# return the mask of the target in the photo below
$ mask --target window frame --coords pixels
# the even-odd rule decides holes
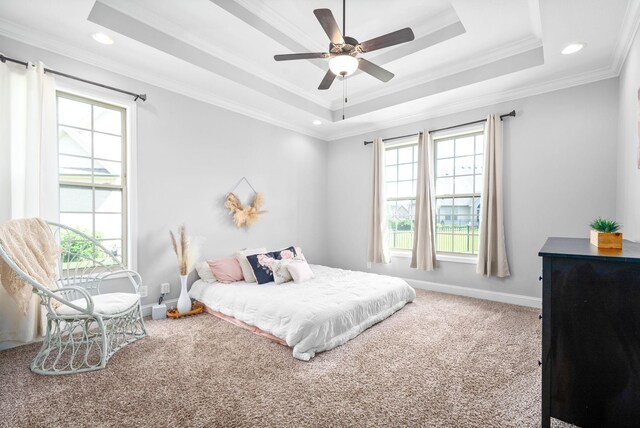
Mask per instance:
[[[432,137],[433,141],[433,157],[430,161],[433,196],[432,202],[435,211],[436,199],[441,198],[467,197],[478,198],[482,202],[484,198],[482,193],[482,189],[469,195],[455,195],[455,194],[439,196],[435,195],[437,172],[437,160],[436,145],[437,141],[448,139],[462,138],[466,136],[473,136],[484,135],[485,127],[484,123],[481,125],[477,125],[461,127],[443,132],[438,132]],[[436,260],[443,261],[473,264],[477,263],[478,253],[465,253],[438,251],[436,250]],[[396,149],[403,146],[407,146],[418,145],[418,141],[413,138],[412,139],[385,144],[385,157],[387,150]],[[395,248],[389,247],[391,257],[398,257],[407,258],[412,256],[412,250]],[[386,202],[390,201],[413,200],[415,204],[416,196],[412,197],[390,198],[385,196]],[[483,148],[482,155],[485,155],[486,142],[483,142]],[[475,140],[474,143],[474,163],[476,154],[475,151]],[[480,226],[480,219],[478,219],[478,230]],[[415,234],[415,228],[411,231]],[[484,170],[482,175],[484,181]],[[474,191],[475,189],[475,180],[474,178]],[[415,212],[413,220],[415,223]],[[476,174],[469,174],[475,177]],[[417,158],[414,163],[418,163]],[[385,187],[387,182],[385,178]],[[479,238],[479,229],[478,231],[478,240]]]
[[[464,129],[459,129],[455,132],[444,134],[440,134],[433,138],[433,158],[432,162],[433,172],[433,184],[434,230],[434,239],[436,247],[436,257],[438,260],[468,263],[476,263],[478,255],[478,249],[474,248],[474,252],[469,253],[448,251],[437,251],[437,232],[437,200],[449,199],[453,201],[451,217],[455,216],[455,199],[466,198],[479,199],[482,205],[483,199],[482,189],[476,189],[476,178],[478,173],[456,175],[455,164],[456,155],[455,150],[455,139],[474,137],[474,149],[473,154],[475,166],[476,157],[479,155],[476,150],[476,137],[484,135],[484,125]],[[452,178],[453,182],[453,193],[441,195],[436,194],[437,179],[445,177],[438,177],[438,172],[437,168],[438,160],[438,142],[446,140],[454,140],[454,146],[453,156],[442,159],[451,159],[454,161]],[[455,177],[460,176],[469,176],[473,177],[473,187],[474,191],[472,193],[456,194],[455,189]],[[479,238],[480,230],[480,215],[478,212],[478,220],[477,224],[478,232],[476,243]],[[485,143],[483,140],[483,146],[482,155],[484,158],[485,152]],[[484,182],[484,169],[482,173],[482,182]],[[472,209],[471,217],[475,216]],[[452,237],[456,235],[452,232]]]
[[[120,184],[97,183],[93,181],[86,183],[61,180],[61,175],[58,171],[58,195],[59,201],[61,196],[60,191],[63,187],[70,188],[76,188],[91,189],[94,193],[92,200],[92,216],[93,236],[95,240],[95,218],[96,214],[95,199],[95,191],[104,190],[121,190],[121,222],[122,228],[120,236],[122,252],[120,257],[122,265],[129,269],[136,269],[137,258],[134,250],[132,232],[132,222],[133,216],[131,203],[132,199],[131,176],[134,149],[132,146],[133,140],[131,136],[135,135],[132,131],[135,115],[135,109],[129,104],[106,99],[102,96],[78,92],[64,87],[56,87],[56,106],[60,97],[89,104],[95,106],[120,112],[121,116],[121,168]],[[94,130],[94,118],[92,113],[90,129],[60,124],[57,116],[56,121],[56,126],[58,134],[61,126],[91,132],[93,145],[93,132],[99,132],[106,135],[115,135]],[[90,157],[80,156],[74,156],[91,160],[93,169],[93,162],[97,159],[92,152]],[[59,206],[58,211],[61,215],[63,212]],[[58,158],[62,155],[58,152]]]
[[[385,168],[387,167],[386,162],[386,157],[387,151],[396,150],[408,147],[418,147],[418,137],[411,137],[395,142],[385,144]],[[396,197],[390,198],[385,195],[385,207],[387,202],[413,201],[414,207],[415,208],[417,193],[410,197]],[[401,255],[399,256],[411,255],[411,249],[396,248],[390,246],[389,249],[392,256]],[[393,164],[396,166],[409,164],[418,166],[418,160],[414,150],[412,150],[412,162],[400,164],[399,163]],[[410,180],[397,180],[397,175],[395,181],[396,185],[400,181],[416,181],[416,192],[417,190],[417,172],[415,172],[415,177]],[[412,219],[412,227],[411,231],[413,236],[415,233],[415,210]],[[385,175],[385,189],[388,182]],[[389,234],[393,234],[393,231],[389,230]],[[414,173],[412,167],[412,178]],[[411,239],[415,239],[414,235]]]

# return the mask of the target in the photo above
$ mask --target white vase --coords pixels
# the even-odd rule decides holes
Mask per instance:
[[[188,275],[180,275],[181,285],[181,290],[177,305],[178,312],[181,313],[189,312],[192,306],[190,297],[189,297],[187,289],[187,279]]]

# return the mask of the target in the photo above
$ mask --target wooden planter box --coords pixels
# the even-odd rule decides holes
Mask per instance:
[[[611,233],[599,232],[591,229],[590,234],[590,243],[595,246],[599,248],[608,249],[622,249],[622,241],[623,235],[619,232]]]

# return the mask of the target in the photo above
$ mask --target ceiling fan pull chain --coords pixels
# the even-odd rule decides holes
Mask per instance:
[[[347,94],[346,90],[347,86],[347,81],[345,76],[342,76],[342,120],[344,120],[344,105],[345,101],[347,98]]]
[[[345,76],[344,91],[344,103],[348,103],[348,99],[347,98],[348,94],[348,90],[346,77]]]

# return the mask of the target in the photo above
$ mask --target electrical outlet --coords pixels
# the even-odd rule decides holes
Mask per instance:
[[[147,297],[148,295],[148,286],[141,286],[139,287],[139,291],[138,293],[140,297]]]
[[[161,289],[160,290],[161,293],[170,293],[170,283],[161,283],[160,286]]]

